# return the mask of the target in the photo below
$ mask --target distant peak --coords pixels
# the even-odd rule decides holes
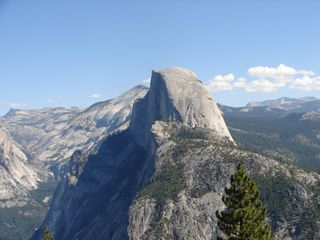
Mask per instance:
[[[5,117],[12,116],[16,114],[19,110],[19,109],[10,108],[9,110],[5,115]]]
[[[132,98],[132,96],[137,95],[141,95],[142,93],[143,97],[145,93],[146,94],[149,88],[143,85],[138,85],[125,92],[121,95],[114,99],[115,100],[123,99],[128,98]]]

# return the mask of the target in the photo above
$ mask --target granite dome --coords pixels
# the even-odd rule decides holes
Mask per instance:
[[[149,93],[140,101],[135,104],[133,115],[131,122],[131,128],[136,135],[139,135],[139,142],[144,145],[149,137],[146,135],[155,121],[176,121],[190,127],[199,127],[213,130],[217,137],[234,142],[225,123],[221,112],[213,98],[206,88],[198,78],[192,71],[178,67],[172,67],[164,69],[152,71],[151,83]],[[141,120],[141,115],[147,112],[147,115]],[[142,131],[146,134],[141,135]]]

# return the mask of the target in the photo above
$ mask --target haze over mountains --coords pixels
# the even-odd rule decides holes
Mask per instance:
[[[0,119],[0,139],[3,147],[0,155],[1,185],[1,207],[13,212],[18,209],[18,217],[29,219],[41,210],[41,217],[28,224],[16,223],[16,219],[9,214],[0,215],[1,239],[24,239],[31,236],[34,228],[39,227],[49,203],[50,209],[43,225],[48,225],[57,239],[213,239],[217,234],[215,211],[223,208],[221,196],[237,162],[243,163],[257,182],[262,191],[262,197],[269,210],[269,218],[272,223],[275,239],[318,239],[320,230],[318,225],[320,211],[317,207],[317,199],[320,194],[319,158],[320,120],[318,116],[320,100],[313,98],[292,99],[286,98],[258,103],[251,103],[241,109],[220,105],[221,113],[216,103],[196,75],[188,70],[176,67],[152,72],[150,90],[140,85],[115,99],[98,103],[86,109],[68,109],[62,108],[35,110],[13,110]],[[51,203],[46,200],[53,193],[57,180],[60,180]],[[45,195],[38,193],[51,181],[55,182],[44,190]],[[279,126],[261,121],[267,117]],[[40,240],[42,228],[32,238]],[[298,146],[298,151],[291,150],[288,145]],[[296,131],[289,131],[291,126],[299,126]],[[282,146],[283,139],[293,140]],[[293,137],[288,138],[289,132]],[[308,153],[301,153],[302,149]]]

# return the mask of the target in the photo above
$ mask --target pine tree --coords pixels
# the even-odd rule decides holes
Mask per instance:
[[[52,235],[49,230],[48,226],[45,226],[44,229],[44,235],[43,240],[54,240],[54,239]]]
[[[255,183],[253,182],[243,166],[239,164],[234,175],[231,176],[230,184],[230,188],[225,188],[225,194],[222,199],[222,200],[226,206],[225,210],[221,212],[217,211],[216,215],[218,219],[218,228],[224,233],[224,237],[218,237],[218,240],[270,240],[271,226],[265,224],[265,220],[267,211],[260,199],[260,194]]]

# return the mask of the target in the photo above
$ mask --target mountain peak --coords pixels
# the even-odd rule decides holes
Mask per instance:
[[[10,108],[9,110],[5,115],[6,117],[14,115],[20,110],[18,109]]]
[[[163,78],[168,80],[185,81],[183,80],[192,81],[200,81],[194,72],[190,70],[180,67],[169,67],[169,68],[154,70],[153,69],[152,73],[156,73],[162,75]]]
[[[155,121],[175,121],[190,127],[196,127],[207,128],[215,131],[217,136],[228,139],[233,142],[232,138],[226,126],[220,110],[210,94],[202,83],[192,71],[178,67],[174,67],[165,69],[152,71],[150,89],[145,98],[135,104],[132,116],[131,124],[131,128],[142,145],[146,145],[149,138],[148,133]]]

